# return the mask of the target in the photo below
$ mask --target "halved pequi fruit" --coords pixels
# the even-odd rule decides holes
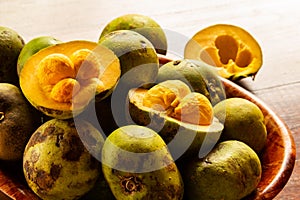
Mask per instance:
[[[214,68],[199,60],[185,59],[176,60],[170,61],[162,65],[159,69],[156,82],[159,83],[168,80],[180,80],[187,84],[191,89],[192,91],[200,93],[204,95],[211,101],[212,105],[214,105],[226,98],[225,95],[225,91],[216,71]]]
[[[154,98],[149,98],[149,91],[155,87],[148,89],[139,88],[130,90],[128,95],[129,101],[129,112],[131,118],[136,124],[146,126],[158,132],[167,144],[171,152],[172,156],[176,159],[182,156],[185,157],[196,156],[203,157],[210,151],[217,142],[223,129],[223,125],[212,113],[212,106],[206,97],[199,93],[191,92],[181,99],[178,94],[176,98],[172,93],[167,91],[163,94],[159,94]],[[162,105],[163,109],[157,109],[160,103],[158,96],[166,104]],[[199,105],[195,107],[195,101],[190,100],[195,98],[199,100]],[[190,121],[192,114],[195,121]],[[153,106],[148,102],[152,100]],[[180,80],[173,80],[178,82]]]
[[[112,51],[105,47],[94,42],[88,41],[71,41],[51,46],[41,50],[30,58],[25,64],[20,74],[20,86],[25,96],[33,106],[45,114],[52,117],[63,119],[70,118],[77,115],[82,112],[92,99],[97,95],[100,100],[106,97],[112,92],[120,77],[121,72],[119,59]]]
[[[232,80],[238,80],[246,77],[250,77],[254,78],[256,74],[262,66],[263,60],[262,51],[260,46],[256,40],[249,32],[238,26],[227,24],[217,24],[205,28],[196,33],[185,46],[184,57],[188,59],[194,59],[201,60],[213,66],[217,67],[219,74],[223,77]]]
[[[42,49],[47,48],[45,47],[51,46],[62,42],[52,36],[40,36],[35,38],[34,38],[25,44],[20,53],[18,58],[17,67],[17,71],[18,75],[19,75],[26,61],[33,55]]]

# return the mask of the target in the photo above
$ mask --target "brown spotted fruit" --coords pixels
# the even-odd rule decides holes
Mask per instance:
[[[26,100],[22,94],[20,89],[16,86],[12,84],[6,83],[0,83],[0,160],[22,160],[23,152],[28,141],[30,137],[39,124],[39,116],[35,110]]]
[[[184,157],[197,156],[202,157],[208,153],[217,142],[223,129],[223,125],[214,115],[212,105],[206,96],[197,92],[192,92],[184,82],[179,80],[168,80],[159,83],[156,85],[148,89],[140,88],[131,89],[128,95],[129,109],[129,113],[132,120],[135,124],[146,126],[158,132],[167,144],[174,158],[176,159],[184,155]]]
[[[15,85],[19,85],[18,84],[17,63],[18,57],[21,51],[25,44],[25,43],[22,37],[14,30],[10,28],[2,26],[0,26],[0,82],[4,82],[11,83]]]
[[[104,175],[116,199],[120,199],[124,200],[129,199],[158,199],[181,200],[183,197],[184,188],[181,175],[163,139],[154,131],[146,127],[135,125],[127,125],[117,129],[110,134],[105,141],[102,153],[102,167]]]
[[[25,177],[29,187],[40,197],[47,200],[68,199],[78,199],[92,189],[99,175],[101,167],[97,159],[91,155],[100,155],[104,140],[96,128],[86,121],[80,120],[65,120],[53,119],[44,123],[34,132],[25,148],[23,160],[23,169]]]
[[[56,118],[64,119],[71,118],[82,112],[93,98],[97,96],[100,100],[106,97],[111,93],[119,79],[121,73],[119,60],[115,54],[107,48],[94,42],[86,41],[71,41],[50,46],[39,51],[28,59],[20,73],[20,86],[25,96],[31,104],[46,115]]]

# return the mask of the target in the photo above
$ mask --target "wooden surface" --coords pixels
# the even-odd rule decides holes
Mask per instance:
[[[51,35],[65,41],[77,39],[84,39],[97,41],[104,26],[112,19],[120,15],[130,13],[138,13],[150,16],[154,19],[172,36],[177,36],[182,39],[172,40],[172,50],[179,54],[181,46],[186,39],[192,36],[199,30],[209,25],[220,23],[228,23],[238,25],[249,31],[261,45],[264,56],[264,63],[255,80],[245,79],[239,83],[266,103],[276,113],[280,116],[290,129],[294,137],[297,147],[300,143],[300,106],[299,102],[300,96],[300,25],[300,13],[297,1],[291,0],[282,1],[278,0],[250,0],[216,1],[193,0],[189,1],[171,0],[156,1],[148,0],[139,1],[135,0],[87,0],[83,1],[75,0],[24,0],[0,0],[0,26],[8,26],[19,32],[26,41],[41,35]],[[298,200],[300,195],[300,164],[297,156],[293,173],[289,181],[283,190],[275,199],[290,200]]]

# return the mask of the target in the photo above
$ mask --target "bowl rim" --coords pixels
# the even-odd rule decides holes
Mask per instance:
[[[288,181],[291,175],[294,168],[296,157],[296,147],[294,139],[292,134],[289,128],[283,120],[264,102],[256,96],[254,94],[233,82],[224,78],[220,78],[225,86],[225,87],[233,89],[238,90],[243,93],[243,97],[251,101],[257,105],[262,109],[264,113],[266,113],[273,118],[273,123],[276,123],[282,134],[280,135],[284,138],[282,140],[284,143],[284,151],[282,159],[282,162],[280,162],[280,167],[277,174],[270,180],[268,185],[264,188],[258,190],[253,194],[251,195],[251,199],[259,200],[263,199],[266,200],[270,200],[274,198],[284,187]]]

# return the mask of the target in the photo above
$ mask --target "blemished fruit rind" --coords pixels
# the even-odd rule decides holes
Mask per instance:
[[[263,149],[266,143],[267,139],[267,131],[264,119],[264,115],[258,106],[250,101],[249,100],[237,97],[232,98],[228,98],[220,102],[214,106],[214,112],[216,116],[224,120],[224,130],[222,131],[221,140],[237,140],[241,141],[245,143],[249,146],[254,149],[255,152],[260,153]]]
[[[17,66],[17,71],[18,75],[19,75],[25,63],[29,58],[40,50],[44,48],[63,42],[57,39],[52,36],[40,36],[35,38],[34,38],[25,44],[20,53],[18,57]]]
[[[110,134],[105,141],[102,153],[102,167],[104,175],[116,199],[172,199],[180,200],[183,196],[184,188],[181,175],[163,139],[154,131],[146,127],[135,125],[127,125],[117,129]]]
[[[220,76],[235,81],[243,78],[250,77],[254,78],[261,67],[263,62],[263,57],[261,47],[255,38],[247,31],[239,26],[228,24],[216,24],[207,27],[197,32],[187,43],[184,50],[184,58],[191,59],[201,60],[217,68]]]
[[[121,73],[120,63],[118,57],[109,49],[95,42],[87,41],[70,41],[50,46],[41,50],[29,58],[25,64],[20,74],[20,86],[25,96],[32,105],[46,115],[51,117],[63,119],[71,118],[81,113],[92,99],[99,96],[99,100],[106,98],[114,89],[120,77]],[[100,66],[99,76],[86,79],[82,79],[79,75],[82,67],[89,66],[89,60],[86,66],[84,61],[78,71],[72,72],[73,66],[71,59],[75,52],[82,51],[90,51],[94,57],[95,55]],[[66,89],[70,83],[69,93],[70,92],[68,101],[64,102],[63,96],[66,90],[55,87],[59,84],[64,85]],[[75,95],[72,90],[72,81],[73,79],[75,84],[80,83],[79,92]],[[63,70],[62,67],[51,65],[58,62],[64,63],[65,67],[64,74],[58,71]],[[40,65],[42,62],[46,69],[41,69]],[[57,81],[54,86],[52,80]],[[49,70],[50,68],[55,69],[54,71]],[[72,80],[67,80],[67,78],[71,78]],[[57,98],[61,96],[63,99]],[[62,78],[62,80],[55,80]],[[62,82],[64,79],[65,83]],[[50,92],[55,89],[55,91]]]
[[[153,109],[143,105],[143,101],[144,97],[147,93],[147,89],[137,88],[139,89],[131,89],[128,94],[129,110],[130,117],[134,123],[139,125],[148,127],[152,129],[158,133],[168,145],[171,153],[174,159],[181,157],[191,157],[198,156],[202,157],[206,155],[213,147],[219,139],[223,129],[223,125],[215,116],[210,125],[197,125],[189,123],[183,122],[170,116],[163,112],[157,111]]]
[[[146,38],[142,35],[136,32],[129,30],[117,30],[107,34],[99,40],[99,44],[100,44],[112,50],[118,57],[120,61],[121,69],[121,79],[119,82],[122,86],[126,88],[139,87],[143,85],[155,82],[157,75],[159,67],[159,61],[158,56],[151,42]]]
[[[197,159],[189,161],[183,164],[182,172],[185,186],[185,196],[189,199],[194,199],[209,200],[216,199],[239,200],[247,196],[255,190],[261,178],[262,172],[261,163],[258,156],[249,146],[242,142],[233,140],[229,140],[217,144],[213,150],[208,155],[202,159]]]
[[[25,44],[25,42],[23,38],[14,30],[8,27],[0,26],[0,64],[0,82],[10,83],[18,86],[18,84],[17,63],[18,57],[21,51]]]
[[[23,160],[23,170],[26,181],[33,192],[41,198],[46,200],[67,199],[78,199],[92,189],[99,176],[101,168],[101,165],[96,158],[92,156],[90,152],[101,154],[102,147],[104,142],[103,138],[97,129],[87,122],[82,120],[77,120],[75,124],[73,120],[67,120],[51,119],[43,124],[34,132],[25,148]]]
[[[225,95],[225,91],[223,85],[218,76],[214,68],[201,61],[197,60],[185,59],[179,59],[181,60],[176,60],[168,62],[160,67],[158,73],[156,82],[159,83],[168,80],[180,80],[187,84],[193,92],[197,92],[202,94],[206,96],[210,101],[214,105],[222,100],[226,98]]]
[[[22,160],[24,150],[27,143],[30,137],[39,124],[39,120],[36,114],[35,110],[27,101],[22,94],[21,90],[16,86],[12,84],[8,83],[0,83],[0,160],[6,160],[13,161]]]
[[[107,34],[114,31],[119,30],[130,30],[135,31],[146,37],[153,45],[156,50],[157,53],[164,55],[166,55],[167,51],[167,39],[164,31],[158,23],[153,19],[151,17],[139,14],[126,14],[121,16],[120,16],[112,20],[106,25],[102,31],[99,39],[100,39]]]

